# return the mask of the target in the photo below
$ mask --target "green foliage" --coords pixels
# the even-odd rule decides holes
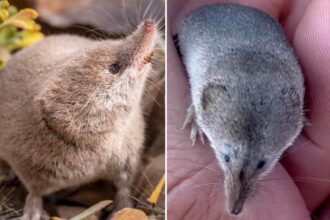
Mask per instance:
[[[10,3],[6,0],[1,0],[0,3],[0,68],[3,67],[10,57],[10,53],[18,49],[31,45],[45,37],[40,31],[40,25],[35,22],[35,20],[38,16],[38,14],[35,10],[27,8],[27,9],[18,10],[15,6],[10,5]]]

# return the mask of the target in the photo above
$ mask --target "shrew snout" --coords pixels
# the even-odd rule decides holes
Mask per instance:
[[[234,214],[232,215],[237,215],[241,213],[246,200],[249,193],[246,189],[238,189],[237,188],[238,192],[230,191],[227,197],[228,201],[228,209],[229,213]]]
[[[153,50],[156,43],[157,34],[157,30],[156,25],[152,20],[147,20],[139,26],[137,30],[132,34],[128,40],[129,44],[131,42],[132,47],[130,51],[129,57],[131,58],[130,60],[133,64],[136,67],[141,71],[146,65],[150,63],[153,55]]]
[[[234,215],[236,215],[240,214],[243,208],[243,203],[239,201],[238,201],[236,202],[235,202],[233,207],[231,209],[230,213]]]
[[[225,180],[227,199],[227,208],[229,213],[235,215],[236,215],[240,214],[243,210],[244,205],[247,199],[250,195],[251,193],[251,189],[250,185],[252,184],[250,180],[246,176],[242,170],[241,172],[240,172],[236,175],[232,177],[230,177]]]

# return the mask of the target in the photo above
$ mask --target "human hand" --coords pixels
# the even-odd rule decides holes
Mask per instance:
[[[306,88],[306,103],[305,107],[308,124],[294,144],[283,156],[282,163],[277,165],[272,172],[261,181],[262,188],[260,188],[255,199],[248,200],[244,209],[243,219],[281,219],[296,220],[310,219],[309,214],[320,207],[324,209],[318,213],[318,219],[330,219],[330,201],[326,201],[330,193],[330,112],[326,110],[330,109],[330,70],[326,68],[330,63],[330,53],[326,50],[330,49],[330,28],[329,24],[330,20],[330,2],[325,0],[296,0],[289,3],[284,0],[265,1],[261,0],[232,1],[257,8],[267,13],[279,21],[283,26],[286,34],[296,53],[303,68]],[[168,2],[168,61],[168,179],[168,219],[232,219],[225,210],[222,180],[222,171],[218,168],[218,164],[210,147],[202,145],[198,142],[192,147],[188,130],[180,131],[181,127],[186,114],[186,110],[190,102],[189,88],[184,68],[174,46],[172,38],[176,29],[176,25],[185,14],[202,5],[218,2],[214,1],[187,0],[177,3],[173,1]]]

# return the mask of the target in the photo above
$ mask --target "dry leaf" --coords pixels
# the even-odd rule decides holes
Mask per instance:
[[[115,213],[111,220],[149,220],[146,214],[142,211],[138,209],[129,208],[125,208]]]
[[[158,200],[160,194],[164,186],[165,182],[165,176],[164,173],[161,179],[152,193],[148,199],[149,202],[154,206],[155,206]]]
[[[113,202],[110,200],[105,200],[96,204],[84,211],[78,215],[70,219],[71,220],[81,220],[85,219],[89,217],[95,213],[101,210]]]
[[[65,220],[59,217],[51,217],[50,220]]]

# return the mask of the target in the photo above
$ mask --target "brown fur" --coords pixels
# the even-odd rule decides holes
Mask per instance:
[[[0,157],[9,163],[29,192],[26,202],[23,219],[40,220],[42,209],[42,196],[64,188],[71,187],[99,179],[113,180],[118,189],[116,200],[118,209],[130,205],[129,188],[136,169],[138,165],[144,137],[144,123],[140,103],[146,78],[150,68],[150,64],[142,65],[144,57],[153,49],[157,35],[157,31],[152,22],[148,21],[129,37],[121,40],[94,41],[76,36],[64,35],[49,37],[36,45],[18,52],[0,74]],[[108,65],[120,62],[121,71],[116,75],[109,73]]]

